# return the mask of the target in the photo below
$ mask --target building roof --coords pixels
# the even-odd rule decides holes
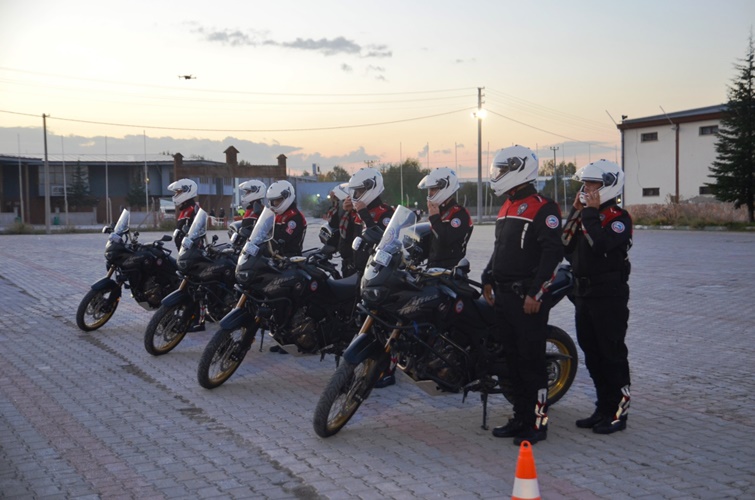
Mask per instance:
[[[680,123],[684,123],[720,119],[722,114],[726,109],[726,103],[717,105],[657,115],[626,120],[617,125],[618,129],[622,130],[641,128]]]

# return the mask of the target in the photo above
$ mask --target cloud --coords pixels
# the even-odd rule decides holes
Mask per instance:
[[[352,72],[353,70],[352,66],[344,63],[341,66],[341,70],[345,72]]]
[[[364,58],[383,58],[392,56],[392,51],[384,44],[363,46],[356,42],[341,36],[333,38],[322,38],[318,39],[306,38],[297,38],[292,41],[280,41],[267,38],[265,34],[251,30],[247,32],[228,29],[208,29],[195,23],[189,23],[194,26],[193,31],[201,36],[205,41],[233,46],[273,46],[303,51],[318,52],[326,56],[330,56],[342,54],[358,56]]]
[[[457,64],[472,63],[476,62],[476,60],[475,58],[472,58],[468,59],[457,59],[453,62]]]

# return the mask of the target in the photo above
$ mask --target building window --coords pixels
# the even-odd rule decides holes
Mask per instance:
[[[718,129],[719,129],[717,125],[713,125],[711,126],[701,126],[699,129],[699,135],[703,136],[704,135],[714,135],[718,134]]]
[[[233,178],[223,178],[223,185],[226,186],[233,186]]]
[[[656,132],[651,132],[649,133],[645,133],[641,134],[641,142],[648,142],[657,141],[658,139],[658,133]]]
[[[699,189],[699,194],[702,195],[709,195],[713,194],[712,189],[710,186],[700,186]]]
[[[643,188],[642,191],[642,195],[643,197],[647,197],[660,196],[660,188],[656,187],[654,188]]]
[[[66,165],[65,180],[65,189],[64,186],[63,165],[49,165],[50,181],[50,197],[64,197],[64,189],[69,192],[74,181],[73,172],[76,168],[76,165],[71,165]],[[44,167],[40,165],[39,172],[39,183],[38,187],[40,195],[44,197],[45,189],[45,176]],[[82,181],[88,188],[88,178],[87,171],[82,169]]]

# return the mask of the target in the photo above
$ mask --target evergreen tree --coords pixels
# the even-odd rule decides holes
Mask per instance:
[[[72,209],[85,209],[93,206],[97,204],[97,200],[90,195],[90,191],[88,179],[88,169],[86,172],[78,160],[72,176],[72,184],[67,190],[67,197],[69,205]]]
[[[382,201],[390,205],[395,206],[401,204],[413,209],[415,200],[417,203],[417,208],[426,210],[426,192],[417,188],[417,186],[423,177],[430,172],[426,169],[422,169],[418,160],[412,158],[408,158],[401,164],[387,164],[381,165],[379,169],[382,175],[384,184],[384,191],[381,195]],[[404,199],[401,201],[402,183],[403,178],[403,187]]]
[[[728,102],[720,124],[716,146],[717,157],[711,168],[712,175],[716,182],[707,184],[717,199],[734,203],[735,208],[747,207],[750,222],[755,222],[755,90],[753,86],[755,78],[755,50],[752,35],[749,39],[749,51],[742,63],[734,66],[739,73],[728,89]]]

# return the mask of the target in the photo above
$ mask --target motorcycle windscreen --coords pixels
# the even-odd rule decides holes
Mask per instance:
[[[417,222],[416,214],[411,210],[403,206],[399,205],[396,209],[374,253],[371,255],[365,270],[365,278],[370,279],[368,274],[377,273],[376,265],[385,266],[389,263],[393,255],[404,250],[403,244],[404,236],[410,232]]]
[[[206,235],[206,231],[208,216],[207,212],[200,208],[191,225],[187,234],[181,244],[181,248],[179,255],[192,248],[199,246],[201,241]]]
[[[240,256],[238,264],[243,264],[250,256],[253,257],[258,255],[263,244],[273,237],[275,221],[275,214],[267,207],[265,207],[259,217],[249,238],[243,248]]]
[[[121,214],[117,222],[114,227],[113,232],[109,236],[106,245],[106,250],[117,244],[123,243],[123,236],[128,233],[130,222],[130,213],[128,209],[123,209]]]

